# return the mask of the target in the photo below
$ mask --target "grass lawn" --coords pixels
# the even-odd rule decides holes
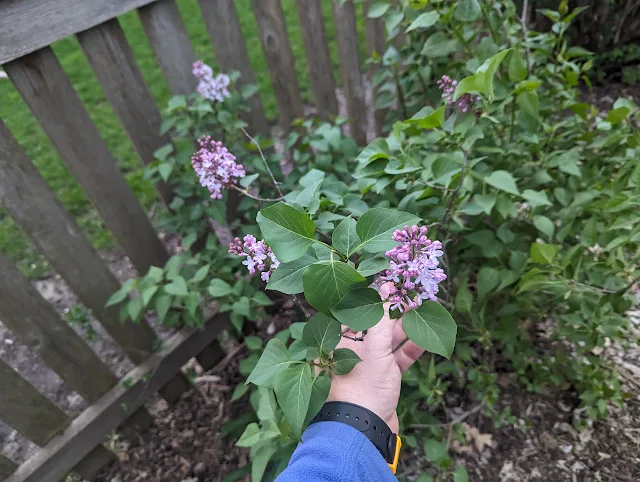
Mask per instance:
[[[75,218],[97,249],[106,249],[115,247],[114,239],[105,228],[101,220],[9,80],[0,78],[0,116],[23,147],[66,208]],[[139,200],[148,208],[157,200],[153,186],[142,178],[142,165],[120,123],[103,94],[75,38],[71,37],[53,44],[53,48],[82,100]],[[158,105],[163,108],[170,96],[158,65],[135,12],[131,12],[119,18],[148,85]],[[236,0],[236,6],[265,109],[269,120],[277,120],[277,109],[251,6],[251,0]],[[14,222],[0,208],[0,249],[17,262],[21,270],[30,277],[37,277],[49,272],[49,266]],[[178,4],[197,56],[215,66],[214,54],[196,0],[177,0]],[[295,56],[298,79],[305,101],[311,102],[309,77],[296,8],[294,0],[282,0],[292,48]],[[323,1],[325,20],[336,77],[339,82],[339,70],[331,10],[331,1]],[[362,5],[357,3],[358,21],[362,52],[364,39]]]

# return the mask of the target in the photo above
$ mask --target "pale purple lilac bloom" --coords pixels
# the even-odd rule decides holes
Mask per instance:
[[[196,90],[202,97],[211,101],[222,102],[225,98],[230,96],[228,88],[230,84],[230,78],[225,74],[219,74],[214,77],[213,72],[210,66],[199,60],[193,63],[193,68],[192,72],[198,81],[198,84]]]
[[[447,75],[443,75],[441,79],[436,83],[442,92],[442,98],[446,99],[447,103],[452,106],[454,103],[461,112],[466,113],[474,103],[481,100],[481,97],[477,96],[475,98],[470,94],[464,94],[455,101],[453,99],[455,89],[458,84],[458,80],[453,80]]]
[[[271,275],[280,263],[272,251],[263,240],[257,241],[254,236],[247,234],[244,238],[244,242],[240,240],[237,236],[229,247],[229,253],[241,256],[245,256],[248,258],[241,264],[247,266],[249,273],[253,274],[257,271],[261,272],[261,279],[267,283]]]
[[[401,243],[385,253],[386,257],[390,259],[390,269],[381,274],[382,280],[394,283],[389,292],[389,300],[392,304],[390,309],[402,312],[420,306],[425,299],[437,301],[438,284],[447,278],[444,272],[439,266],[439,259],[443,254],[441,241],[431,241],[426,237],[427,228],[415,225],[410,228],[406,225],[403,230],[396,230],[392,236],[393,240]]]
[[[200,184],[209,190],[213,199],[222,199],[222,187],[234,184],[238,178],[245,177],[246,173],[243,166],[235,162],[237,158],[226,149],[221,142],[212,140],[210,136],[204,136],[197,140],[201,148],[192,155],[192,165],[199,178]]]

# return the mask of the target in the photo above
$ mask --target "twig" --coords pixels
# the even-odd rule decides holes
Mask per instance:
[[[281,199],[284,197],[276,180],[269,166],[258,142],[250,135],[248,133],[243,127],[242,129],[243,132],[257,148],[264,164],[266,169],[270,176],[274,186],[276,189]]]
[[[304,314],[307,319],[310,319],[312,316],[304,306],[300,300],[298,299],[296,295],[291,295],[291,296],[293,300],[300,308]]]
[[[229,185],[237,191],[246,196],[250,198],[258,201],[267,202],[272,202],[279,201],[283,199],[283,195],[277,198],[264,198],[257,196],[254,195],[250,193],[246,190],[239,187],[234,184]]]
[[[412,424],[407,428],[418,429],[425,429],[435,427],[442,427],[440,428],[451,427],[462,422],[467,418],[483,409],[485,405],[484,401],[471,409],[463,413],[451,421],[446,423],[438,424]]]
[[[409,337],[407,335],[404,340],[397,345],[392,351],[392,353],[394,353],[400,349],[403,345],[409,341]]]
[[[227,367],[229,364],[241,350],[246,346],[243,342],[229,352],[217,365],[210,370],[209,372],[220,371]]]
[[[341,334],[342,337],[353,341],[364,341],[366,334],[367,336],[368,330],[363,330],[361,336],[354,336],[352,337],[345,334],[352,330],[348,328],[344,330],[343,330]]]
[[[527,70],[527,74],[530,75],[531,71],[531,67],[530,52],[527,43],[528,36],[527,21],[528,11],[529,9],[528,4],[528,0],[523,0],[523,11],[521,19],[521,27],[523,35],[523,43],[525,50],[525,54]]]
[[[438,239],[442,228],[446,221],[449,216],[458,193],[462,186],[465,177],[469,154],[467,151],[464,151],[463,163],[459,185],[453,191],[446,211],[438,227],[436,234],[435,239]]]

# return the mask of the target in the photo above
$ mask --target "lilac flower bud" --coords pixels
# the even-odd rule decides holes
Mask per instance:
[[[458,84],[458,81],[452,81],[450,77],[444,74],[441,79],[436,83],[442,92],[442,98],[446,99],[447,103],[450,105],[455,105],[461,112],[466,113],[472,107],[474,103],[480,101],[481,97],[478,96],[474,97],[470,94],[464,94],[455,101],[453,99],[455,88]]]

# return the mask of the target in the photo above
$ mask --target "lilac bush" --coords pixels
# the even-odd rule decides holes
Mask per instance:
[[[227,150],[220,141],[215,141],[209,136],[204,136],[197,140],[201,148],[192,155],[192,164],[201,185],[209,190],[213,199],[222,199],[222,188],[225,186],[235,186],[236,180],[245,177],[246,173],[244,167],[240,164],[236,163],[236,157]]]

